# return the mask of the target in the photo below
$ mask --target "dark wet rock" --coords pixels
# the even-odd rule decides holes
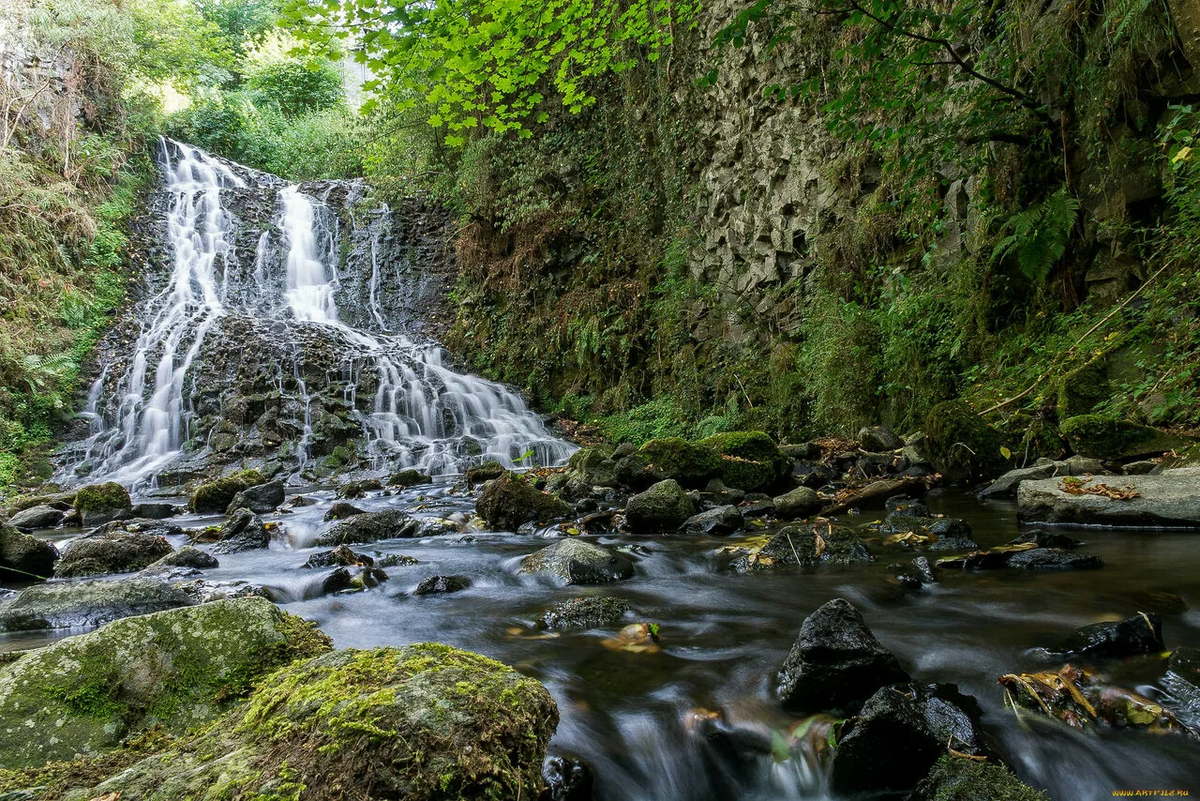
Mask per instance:
[[[130,517],[132,504],[127,490],[116,482],[85,486],[75,494],[74,509],[79,513],[81,526],[90,527]]]
[[[871,562],[874,558],[870,550],[862,543],[859,534],[848,527],[820,522],[796,526],[788,526],[781,529],[758,552],[739,556],[730,564],[730,569],[739,572],[769,570],[784,567],[814,567],[818,565],[833,567],[847,567]]]
[[[409,556],[400,554],[380,554],[376,551],[375,562],[376,566],[381,568],[396,567],[403,567],[418,564],[419,560]]]
[[[619,486],[617,464],[606,451],[607,449],[600,447],[582,448],[571,456],[568,466],[570,475],[587,486],[615,487]]]
[[[285,490],[282,482],[276,481],[256,485],[240,491],[234,496],[226,508],[226,514],[231,514],[241,508],[247,508],[256,513],[268,513],[273,511],[283,504],[285,499]]]
[[[538,801],[593,801],[594,775],[590,767],[580,759],[555,755],[547,758],[543,764],[542,773],[545,786],[538,797]]]
[[[206,552],[190,546],[184,546],[174,553],[168,554],[154,564],[161,566],[191,568],[199,570],[212,569],[219,567],[219,562],[217,558]]]
[[[724,505],[690,516],[679,529],[682,533],[695,536],[726,536],[740,529],[744,523],[743,516],[736,506],[730,505]]]
[[[909,466],[907,458],[901,455],[886,453],[861,453],[855,462],[854,471],[858,474],[865,477],[878,477],[905,471]]]
[[[1165,453],[1174,449],[1186,447],[1189,443],[1186,439],[1126,420],[1115,419],[1096,414],[1083,414],[1064,420],[1060,426],[1061,431],[1077,454],[1103,460],[1118,460]]]
[[[1162,637],[1162,624],[1158,615],[1151,613],[1139,613],[1129,618],[1115,622],[1102,622],[1082,627],[1056,646],[1046,649],[1047,653],[1057,658],[1071,659],[1080,657],[1103,658],[1118,658],[1162,652],[1166,650]]]
[[[1036,548],[1011,554],[1006,566],[1011,569],[1050,570],[1088,570],[1102,568],[1104,563],[1100,556],[1074,553],[1058,548]]]
[[[836,471],[822,463],[801,463],[796,466],[793,478],[799,485],[814,489],[818,489],[829,484],[838,478]]]
[[[1120,466],[1120,472],[1126,475],[1145,475],[1151,473],[1158,465],[1157,461],[1149,460],[1142,460],[1129,463]]]
[[[922,500],[912,498],[907,495],[898,495],[889,498],[884,502],[885,510],[889,515],[895,514],[921,518],[933,517],[926,505]]]
[[[190,500],[190,505],[193,511],[200,514],[225,512],[233,498],[240,492],[251,487],[267,483],[266,479],[259,471],[251,469],[236,472],[228,476],[204,483],[197,487]]]
[[[259,516],[248,509],[243,508],[235,511],[221,528],[220,539],[212,548],[213,552],[219,554],[228,554],[268,548],[272,535]]]
[[[64,511],[47,505],[38,505],[19,511],[8,520],[8,525],[16,528],[27,529],[39,529],[52,528],[62,523],[64,516]]]
[[[0,582],[27,582],[51,577],[60,553],[54,545],[10,526],[0,524]]]
[[[364,514],[365,510],[363,510],[346,501],[335,501],[325,514],[323,518],[326,522],[337,520],[343,520],[351,517],[355,515]]]
[[[247,599],[179,609],[114,622],[97,631],[65,639],[32,652],[0,670],[5,690],[0,697],[0,760],[8,769],[40,765],[48,760],[70,760],[79,755],[98,755],[118,747],[125,739],[153,726],[181,735],[225,712],[252,688],[255,681],[298,657],[309,657],[330,649],[329,640],[304,622],[261,599]]]
[[[336,566],[354,566],[363,565],[370,566],[374,564],[372,557],[357,553],[344,545],[340,545],[330,550],[311,555],[301,567],[305,569],[321,568]]]
[[[345,567],[336,568],[322,580],[320,590],[321,594],[325,595],[332,594],[350,589],[351,585],[351,571]]]
[[[1020,484],[1027,480],[1041,480],[1056,476],[1058,468],[1055,463],[1047,459],[1033,466],[1011,470],[1002,475],[986,488],[979,492],[980,498],[988,498],[1011,497],[1015,495]]]
[[[774,516],[775,512],[775,506],[773,500],[767,499],[765,500],[751,501],[746,503],[740,507],[744,518],[748,520],[757,518]]]
[[[1005,470],[1006,462],[1000,450],[1002,444],[999,434],[982,420],[975,411],[961,401],[948,401],[934,406],[927,415],[925,427],[925,448],[934,467],[950,482],[978,481],[993,478]]]
[[[301,508],[315,505],[319,502],[310,496],[302,495],[297,495],[290,498],[286,503],[287,508]]]
[[[0,631],[16,631],[97,626],[118,619],[190,605],[195,602],[188,594],[162,581],[150,578],[129,578],[117,581],[99,580],[76,582],[59,582],[31,587],[21,592],[17,598],[0,606]]]
[[[413,469],[407,469],[393,473],[388,477],[387,484],[390,487],[398,487],[405,488],[419,485],[432,483],[432,477],[417,470]]]
[[[904,441],[887,426],[876,426],[874,427],[864,427],[858,432],[857,441],[860,448],[866,452],[880,453],[898,450],[904,446]]]
[[[603,584],[631,577],[634,573],[632,561],[626,555],[577,539],[563,539],[524,558],[521,563],[521,572],[553,575],[565,584],[586,585]]]
[[[145,502],[133,506],[132,513],[134,517],[155,520],[163,520],[183,514],[184,508],[175,504],[152,502]]]
[[[490,461],[479,465],[473,466],[467,469],[464,476],[467,482],[468,486],[472,489],[486,482],[499,478],[507,472],[505,468],[498,462]]]
[[[940,538],[962,537],[970,538],[972,533],[970,525],[962,519],[945,517],[919,516],[908,514],[906,510],[890,512],[879,527],[880,534],[889,535],[912,533]]]
[[[935,799],[941,801],[1047,801],[1047,796],[1020,781],[1004,764],[992,762],[984,762],[946,754],[941,757],[910,797],[914,801],[918,799]]]
[[[535,799],[543,784],[540,768],[559,717],[552,696],[538,683],[493,660],[439,644],[427,643],[394,648],[337,651],[295,662],[258,687],[245,703],[183,745],[131,764],[125,760],[105,783],[75,791],[64,801],[83,801],[116,792],[124,799],[181,799],[211,796],[214,788],[227,788],[244,798],[279,798],[281,785],[292,798],[303,788],[303,797],[331,801],[371,798],[428,801],[439,799]],[[399,732],[403,736],[377,736],[377,732]]]
[[[468,588],[471,584],[470,580],[463,576],[449,575],[434,575],[421,580],[413,591],[412,595],[419,596],[454,593]]]
[[[1185,646],[1180,646],[1172,652],[1168,662],[1168,669],[1177,676],[1200,690],[1200,648]]]
[[[905,587],[909,589],[920,589],[927,585],[937,583],[936,572],[926,556],[919,556],[910,561],[910,567],[897,575],[898,581]]]
[[[959,693],[955,685],[935,685],[900,684],[881,688],[866,701],[860,713],[842,726],[830,770],[831,785],[835,792],[849,796],[909,791],[919,783],[948,748],[967,755],[983,755],[983,738],[976,725],[979,709],[974,699]]]
[[[420,532],[420,522],[398,509],[359,514],[336,522],[327,530],[318,536],[313,544],[317,546],[332,547],[343,544],[361,544],[396,538],[412,538]]]
[[[1061,533],[1038,530],[1033,530],[1023,533],[1009,542],[1008,545],[1016,545],[1032,543],[1039,547],[1052,548],[1073,549],[1085,545],[1086,543]]]
[[[1018,515],[1021,520],[1031,522],[1157,527],[1200,527],[1200,475],[1185,475],[1165,473],[1160,475],[1127,476],[1105,479],[1095,478],[1082,484],[1082,488],[1096,487],[1101,484],[1115,490],[1131,489],[1138,495],[1127,500],[1113,499],[1101,494],[1075,493],[1067,492],[1068,486],[1059,478],[1023,482],[1018,492]]]
[[[979,544],[969,537],[961,536],[952,536],[948,537],[941,537],[929,544],[928,550],[932,552],[951,552],[956,551],[971,550],[979,548]]]
[[[540,625],[546,629],[591,628],[609,626],[619,623],[632,609],[625,600],[608,596],[587,596],[570,599],[556,604],[545,612],[540,619]]]
[[[632,531],[638,533],[649,533],[675,530],[696,512],[695,504],[674,478],[656,483],[648,489],[629,498],[625,510],[627,527]]]
[[[113,527],[109,524],[88,535],[77,538],[68,545],[54,571],[55,577],[66,578],[133,572],[143,569],[175,551],[164,537],[152,534],[135,532]]]
[[[809,712],[838,710],[851,707],[873,695],[880,687],[910,680],[893,655],[882,646],[865,624],[858,610],[843,599],[834,599],[821,606],[806,618],[779,675],[779,695],[786,709],[795,712]]]
[[[814,489],[802,486],[774,498],[775,515],[782,519],[793,519],[806,518],[818,512],[824,506],[824,502]]]
[[[370,478],[349,482],[339,487],[337,493],[339,498],[348,499],[356,499],[364,497],[367,493],[383,489],[383,483],[377,478]]]
[[[554,496],[537,489],[524,476],[507,472],[486,484],[476,503],[477,512],[493,530],[514,531],[523,524],[531,522],[544,523],[554,522],[570,517],[573,511],[569,504]]]

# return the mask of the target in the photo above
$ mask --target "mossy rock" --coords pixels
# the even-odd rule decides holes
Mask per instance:
[[[132,504],[128,491],[121,485],[114,482],[85,486],[76,493],[73,507],[79,512],[81,521],[84,526],[98,525],[129,516]]]
[[[197,513],[224,513],[235,496],[239,493],[251,487],[267,483],[266,478],[255,468],[236,472],[228,476],[201,484],[193,493],[190,503],[192,510]]]
[[[59,552],[54,545],[10,526],[0,523],[0,581],[27,582],[33,580],[49,578],[59,557]]]
[[[612,447],[588,447],[579,450],[571,456],[568,465],[570,475],[588,486],[615,487],[619,486],[617,464],[611,457]]]
[[[100,753],[118,747],[124,739],[155,726],[181,735],[222,714],[261,677],[297,659],[330,650],[330,640],[301,619],[283,612],[262,598],[243,598],[119,620],[88,634],[73,637],[31,652],[0,671],[0,762],[9,768],[38,766],[48,761]]]
[[[128,766],[118,764],[108,780],[97,784],[62,777],[65,771],[54,773],[59,785],[41,798],[86,801],[112,793],[148,801],[202,798],[212,801],[251,799],[346,801],[397,799],[431,801],[537,798],[542,785],[541,767],[548,742],[559,720],[552,696],[537,682],[492,659],[439,644],[424,643],[397,648],[337,651],[300,662],[273,675],[246,703],[200,735]],[[9,774],[0,779],[0,792],[29,786],[38,777]],[[85,780],[97,775],[94,770],[82,773]]]
[[[164,537],[152,534],[116,529],[105,531],[107,525],[99,531],[72,541],[63,554],[55,569],[55,577],[60,578],[126,573],[138,571],[173,553],[174,549]]]
[[[1000,435],[984,421],[966,404],[960,401],[948,401],[936,405],[928,412],[925,428],[927,454],[936,470],[951,482],[980,481],[996,477],[1008,467],[1008,461],[1001,452],[1002,443]]]
[[[700,441],[701,445],[711,448],[722,457],[716,474],[727,487],[747,491],[762,491],[771,489],[792,470],[793,460],[783,453],[771,437],[760,431],[735,431],[718,434]]]
[[[392,474],[388,477],[387,485],[391,487],[400,487],[404,488],[424,484],[428,484],[432,482],[432,477],[417,470],[413,469],[405,469]]]
[[[1097,356],[1082,366],[1066,374],[1058,381],[1056,407],[1059,421],[1064,421],[1072,417],[1092,413],[1099,404],[1108,400],[1111,393],[1107,361],[1101,356]]]
[[[1077,454],[1102,459],[1115,460],[1159,454],[1189,445],[1188,441],[1180,437],[1129,421],[1107,417],[1102,415],[1089,414],[1072,417],[1061,424],[1061,431]]]
[[[1047,801],[1045,794],[1022,782],[1004,765],[948,755],[939,758],[913,795],[931,801],[1017,801]]]
[[[468,485],[472,489],[476,486],[497,478],[503,475],[506,471],[503,465],[495,461],[490,461],[468,468],[464,475]]]
[[[712,478],[718,474],[721,460],[714,449],[702,443],[692,443],[677,437],[651,439],[639,449],[635,456],[663,479],[672,479],[687,487],[702,487]]]
[[[549,523],[564,519],[572,513],[571,506],[558,498],[536,488],[522,476],[511,472],[507,472],[486,485],[477,502],[477,512],[492,529],[514,531],[524,523],[533,522]]]

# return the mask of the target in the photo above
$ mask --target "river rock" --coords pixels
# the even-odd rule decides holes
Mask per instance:
[[[393,538],[411,538],[420,532],[420,522],[398,509],[359,514],[337,522],[317,537],[313,544],[317,546],[332,547],[343,544],[365,544]]]
[[[164,582],[153,578],[129,578],[116,581],[104,580],[57,582],[31,587],[23,591],[14,600],[0,604],[0,631],[19,631],[97,626],[118,619],[191,605],[195,602],[187,593]]]
[[[206,552],[191,546],[185,546],[176,551],[165,556],[150,567],[179,567],[200,570],[219,568],[219,562],[217,558]]]
[[[73,507],[79,515],[80,523],[83,527],[90,527],[130,517],[132,505],[128,492],[123,486],[113,481],[102,484],[85,486],[76,493]]]
[[[1086,543],[1061,533],[1044,531],[1039,529],[1035,529],[1022,534],[1007,543],[1009,545],[1034,544],[1039,547],[1070,549],[1081,547]]]
[[[744,523],[743,516],[736,506],[730,505],[724,505],[699,513],[688,518],[680,527],[680,531],[685,534],[695,536],[725,536],[731,534],[741,528]]]
[[[59,553],[55,546],[32,535],[6,525],[0,524],[0,581],[21,583],[48,578],[52,575]]]
[[[632,561],[626,555],[577,539],[563,539],[550,546],[527,556],[521,561],[521,572],[553,575],[566,584],[584,585],[603,584],[631,577],[634,573]]]
[[[268,513],[273,511],[283,504],[285,499],[285,491],[283,483],[279,481],[275,481],[257,485],[240,491],[233,497],[226,509],[226,514],[232,514],[238,509],[247,508],[256,513]]]
[[[36,766],[47,761],[101,753],[118,747],[124,739],[153,726],[181,735],[224,712],[260,678],[297,658],[309,657],[330,649],[330,640],[300,619],[287,614],[263,599],[249,599],[217,602],[116,621],[90,633],[69,638],[31,652],[0,670],[0,761],[8,768]]]
[[[181,514],[185,511],[184,507],[168,503],[150,502],[143,502],[133,506],[131,511],[134,517],[152,520],[164,520]]]
[[[213,553],[228,554],[268,548],[272,536],[261,519],[249,509],[242,508],[235,511],[221,529],[220,540],[212,547]]]
[[[491,659],[442,645],[426,643],[395,648],[337,651],[294,663],[253,692],[245,703],[187,743],[131,764],[116,765],[109,780],[79,782],[60,801],[86,801],[103,796],[158,801],[211,796],[213,788],[235,788],[239,798],[279,798],[282,786],[289,797],[342,801],[403,798],[409,801],[480,798],[535,799],[542,785],[541,766],[559,716],[551,695],[538,683]]]
[[[948,749],[970,756],[983,756],[982,737],[976,724],[980,711],[974,699],[959,693],[955,685],[921,685],[909,683],[882,687],[868,699],[857,716],[850,718],[841,730],[830,769],[831,786],[838,795],[853,796],[905,792],[914,788]]]
[[[879,528],[880,534],[887,535],[910,533],[938,538],[963,538],[970,539],[972,532],[970,525],[963,520],[956,518],[912,515],[906,508],[888,514]]]
[[[1104,563],[1100,556],[1074,553],[1060,548],[1036,548],[1011,554],[1006,565],[1010,569],[1048,570],[1088,570],[1102,568]]]
[[[413,469],[406,469],[394,473],[389,476],[386,483],[390,487],[396,487],[405,488],[419,485],[432,483],[432,477],[417,470]]]
[[[594,773],[587,764],[578,759],[557,755],[546,758],[541,773],[546,786],[538,797],[537,801],[593,801]]]
[[[1057,467],[1055,462],[1045,459],[1030,467],[1020,468],[1009,471],[998,478],[986,488],[979,492],[980,498],[990,498],[1011,497],[1015,495],[1019,486],[1023,481],[1046,479],[1057,475]]]
[[[774,498],[775,513],[779,518],[789,520],[793,519],[806,518],[818,512],[824,506],[824,502],[815,490],[802,486]]]
[[[331,550],[311,555],[301,567],[305,569],[309,569],[336,566],[352,566],[363,565],[370,566],[374,564],[372,557],[354,552],[346,545],[339,545]]]
[[[331,505],[330,509],[326,511],[323,520],[327,522],[337,520],[343,520],[356,515],[364,514],[365,510],[361,509],[346,501],[336,501]]]
[[[368,492],[377,491],[383,489],[382,482],[377,478],[369,478],[349,482],[339,487],[337,492],[338,498],[349,499],[356,499],[364,497]]]
[[[884,426],[863,427],[858,433],[857,438],[858,445],[864,452],[881,453],[894,451],[904,447],[904,441],[888,427]]]
[[[551,629],[584,628],[594,628],[614,625],[622,621],[625,616],[631,612],[631,606],[624,600],[609,596],[587,596],[570,599],[559,603],[544,612],[539,622],[542,628]]]
[[[829,601],[807,617],[779,675],[779,695],[785,708],[793,712],[812,712],[845,709],[872,696],[882,686],[908,681],[909,677],[892,654],[882,646],[865,624],[861,615],[848,601],[839,598]]]
[[[135,572],[147,567],[162,558],[174,552],[174,548],[162,536],[125,530],[109,524],[92,533],[75,539],[68,545],[55,569],[55,577],[64,578]]]
[[[1046,649],[1048,654],[1057,658],[1072,659],[1080,657],[1103,658],[1118,658],[1162,652],[1166,650],[1162,636],[1162,623],[1158,615],[1153,613],[1139,613],[1129,618],[1115,622],[1102,622],[1082,627],[1056,646]]]
[[[571,456],[568,466],[570,477],[579,481],[588,487],[605,487],[614,488],[619,486],[617,462],[612,459],[608,449],[600,447],[590,447],[581,449]]]
[[[421,580],[413,591],[413,596],[419,596],[454,593],[469,588],[471,584],[470,580],[463,576],[447,575],[434,575]]]
[[[848,527],[827,523],[813,523],[803,525],[783,527],[756,553],[744,554],[736,557],[730,565],[730,569],[739,572],[770,570],[785,567],[798,567],[810,568],[819,565],[834,567],[848,567],[872,562],[875,558],[856,532]]]
[[[47,505],[38,505],[19,511],[9,519],[8,526],[25,529],[41,529],[52,528],[62,523],[64,516],[64,511]]]
[[[568,518],[573,511],[569,504],[536,488],[523,476],[511,472],[507,472],[486,484],[476,504],[478,513],[492,530],[514,531],[527,522],[549,523]]]
[[[251,487],[267,483],[265,477],[256,470],[251,469],[236,472],[228,476],[200,484],[192,495],[189,504],[193,511],[200,514],[225,512],[233,498],[238,493]]]
[[[695,505],[677,481],[672,478],[656,483],[648,489],[629,498],[625,508],[626,522],[629,529],[636,533],[651,533],[675,530],[696,512]]]
[[[911,560],[909,568],[904,570],[897,575],[898,582],[907,589],[918,590],[927,585],[937,583],[936,572],[926,556],[918,556]]]
[[[1018,492],[1018,516],[1022,521],[1050,523],[1071,523],[1118,526],[1200,528],[1200,475],[1192,476],[1167,473],[1159,475],[1125,476],[1105,482],[1095,479],[1082,485],[1086,488],[1105,483],[1113,489],[1131,488],[1139,494],[1128,500],[1115,500],[1103,495],[1067,493],[1062,478],[1022,482]]]
[[[477,486],[492,480],[499,478],[507,472],[503,465],[495,461],[490,461],[475,465],[467,469],[464,476],[469,488],[473,489]]]
[[[946,754],[940,758],[910,797],[916,799],[936,799],[946,801],[1046,801],[1046,796],[1041,792],[1020,781],[1003,763],[979,761]]]

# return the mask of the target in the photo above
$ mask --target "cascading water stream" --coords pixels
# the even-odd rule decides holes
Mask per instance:
[[[287,375],[286,387],[273,378],[274,395],[290,405],[287,416],[295,430],[291,470],[307,466],[314,433],[314,399],[342,394],[341,410],[362,429],[363,453],[376,470],[412,467],[435,474],[456,472],[485,458],[512,464],[531,452],[533,463],[550,464],[566,459],[574,447],[552,436],[516,394],[502,386],[446,367],[441,347],[397,332],[382,301],[386,263],[379,246],[393,217],[386,206],[372,213],[362,260],[348,261],[344,252],[360,231],[354,218],[343,224],[328,197],[346,184],[327,184],[323,195],[214,158],[195,148],[164,140],[162,164],[167,200],[161,228],[167,255],[162,288],[136,308],[140,332],[127,363],[97,382],[88,399],[93,431],[72,468],[75,479],[114,480],[131,486],[152,483],[167,466],[202,455],[211,442],[193,438],[189,426],[202,416],[209,432],[223,434],[226,448],[237,447],[236,425],[225,420],[230,393],[210,382],[229,373],[211,351],[226,342],[228,328],[249,327],[273,340],[273,363],[257,368],[274,376]],[[338,390],[313,386],[314,375],[302,372],[305,344],[333,349],[342,366],[337,371],[350,382]],[[256,223],[238,214],[241,208],[275,209],[270,218]],[[201,395],[220,407],[220,414],[201,415],[194,402]],[[364,287],[359,298],[347,294],[345,312],[339,308],[339,293],[351,292],[343,283]],[[345,202],[360,202],[357,186]],[[355,406],[370,397],[370,408]]]

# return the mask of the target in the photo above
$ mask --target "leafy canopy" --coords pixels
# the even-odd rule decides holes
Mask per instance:
[[[400,110],[423,104],[430,108],[429,125],[447,130],[447,144],[462,145],[469,130],[482,127],[528,135],[525,122],[547,120],[547,112],[538,109],[547,99],[546,92],[558,93],[564,106],[576,113],[596,102],[588,89],[588,80],[607,73],[628,71],[640,56],[654,62],[670,49],[679,28],[693,24],[700,0],[409,0],[386,4],[371,0],[291,0],[283,13],[304,39],[321,44],[345,39],[376,77],[365,88]]]

